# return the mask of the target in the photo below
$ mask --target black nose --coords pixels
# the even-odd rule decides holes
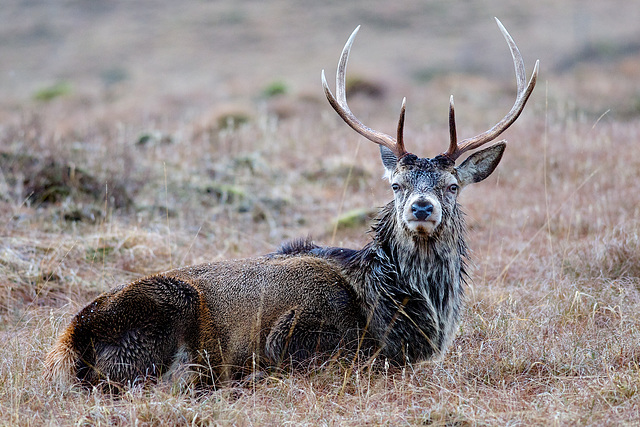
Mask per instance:
[[[426,220],[432,213],[434,208],[430,202],[423,200],[418,200],[412,204],[411,208],[413,214],[417,220],[422,221]]]

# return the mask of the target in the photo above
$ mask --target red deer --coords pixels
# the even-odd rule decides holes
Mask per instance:
[[[461,155],[494,140],[518,118],[535,86],[538,62],[527,85],[523,60],[512,38],[498,20],[513,57],[517,84],[516,102],[507,115],[488,131],[463,141],[457,141],[453,99],[449,110],[450,142],[446,151],[432,158],[421,158],[406,151],[403,136],[405,105],[403,100],[396,137],[370,129],[358,120],[347,105],[345,79],[347,61],[358,27],[351,35],[343,49],[337,69],[336,96],[332,94],[322,71],[322,82],[328,102],[350,127],[380,147],[381,158],[395,198],[380,210],[372,229],[372,240],[361,249],[321,247],[305,239],[286,243],[276,252],[256,258],[224,261],[180,268],[146,277],[103,293],[74,317],[46,358],[45,371],[50,379],[76,380],[93,385],[108,381],[123,385],[138,379],[157,379],[179,359],[189,364],[198,380],[218,384],[247,375],[256,363],[262,369],[305,362],[338,353],[383,358],[395,366],[418,362],[442,355],[453,339],[460,317],[466,277],[465,260],[467,255],[466,226],[457,198],[463,187],[486,179],[499,164],[506,146],[505,140],[468,156],[458,167],[454,164]]]

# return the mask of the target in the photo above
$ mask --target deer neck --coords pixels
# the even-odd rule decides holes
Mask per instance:
[[[462,214],[459,210],[447,214],[447,220],[443,222],[433,235],[427,236],[411,236],[402,227],[396,219],[396,212],[395,207],[391,202],[382,211],[377,223],[373,228],[374,236],[372,245],[380,255],[384,254],[395,271],[395,285],[410,294],[418,294],[430,299],[442,299],[444,293],[457,291],[461,286],[465,276],[464,266],[467,249],[465,238],[465,226]]]
[[[466,248],[464,237],[464,225],[461,212],[452,217],[451,212],[446,215],[455,221],[444,221],[439,232],[425,238],[408,238],[408,233],[397,223],[394,204],[388,204],[381,212],[377,222],[373,227],[373,240],[361,250],[352,252],[347,263],[343,264],[353,286],[363,303],[363,315],[367,320],[369,333],[381,342],[385,356],[398,360],[421,360],[442,353],[454,337],[461,310],[465,274],[464,267]]]

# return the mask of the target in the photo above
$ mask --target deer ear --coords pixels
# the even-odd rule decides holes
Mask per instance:
[[[499,143],[472,154],[461,165],[456,168],[457,176],[460,185],[463,187],[470,184],[482,181],[490,175],[495,169],[499,163],[506,147],[506,141],[500,141]]]
[[[395,168],[398,159],[390,149],[380,144],[380,153],[383,164],[386,170],[385,176],[390,174]]]

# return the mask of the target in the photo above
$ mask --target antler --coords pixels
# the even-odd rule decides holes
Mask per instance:
[[[517,83],[517,97],[514,105],[507,115],[499,122],[489,130],[474,137],[465,139],[459,143],[457,142],[453,96],[450,99],[449,123],[450,129],[450,144],[448,149],[443,155],[448,157],[454,161],[465,152],[479,147],[495,139],[509,127],[520,115],[525,105],[535,86],[538,72],[539,61],[536,61],[531,78],[527,86],[525,88],[526,78],[524,63],[521,55],[514,41],[500,21],[495,18],[498,25],[510,48],[514,63]]]
[[[403,132],[406,104],[406,98],[403,99],[401,109],[397,130],[397,139],[386,134],[372,129],[363,124],[351,111],[347,104],[345,83],[346,67],[351,47],[360,26],[358,26],[353,32],[347,41],[343,49],[338,65],[336,77],[336,88],[337,100],[330,90],[326,80],[324,71],[323,69],[321,74],[323,87],[327,98],[332,107],[349,126],[366,138],[375,143],[384,146],[388,148],[399,158],[407,154],[403,141]]]

